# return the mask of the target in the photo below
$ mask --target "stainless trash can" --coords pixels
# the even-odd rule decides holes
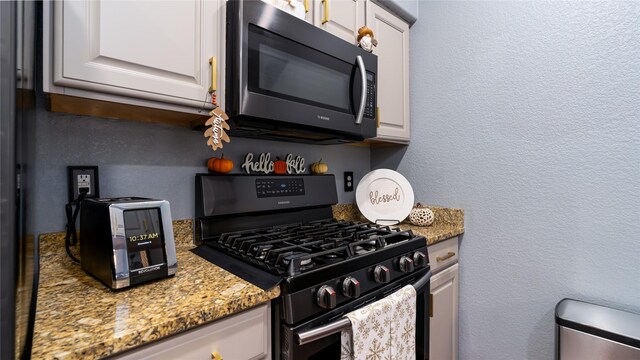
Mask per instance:
[[[556,323],[556,360],[640,360],[640,315],[571,299],[563,299],[557,304],[555,313]]]

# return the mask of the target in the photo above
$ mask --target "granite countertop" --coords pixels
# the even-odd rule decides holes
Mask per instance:
[[[126,290],[114,292],[85,272],[68,258],[64,250],[64,233],[49,233],[40,236],[41,269],[32,355],[33,359],[96,359],[122,352],[244,310],[278,297],[280,293],[279,287],[265,291],[210,263],[189,251],[192,247],[192,220],[180,220],[174,222],[178,271],[174,277],[140,285]],[[431,226],[419,227],[404,223],[398,224],[401,229],[411,229],[414,233],[425,237],[428,245],[462,234],[464,230],[464,210],[429,206],[434,212],[434,222]],[[340,204],[333,207],[335,217],[340,220],[368,222],[353,204]]]
[[[41,269],[32,355],[33,359],[94,359],[112,355],[235,313],[279,297],[279,287],[265,291],[212,264],[190,252],[192,235],[192,220],[174,221],[178,273],[173,277],[141,285],[125,290],[114,292],[85,272],[68,258],[64,250],[64,232],[40,235]]]
[[[439,242],[459,235],[464,233],[464,210],[462,209],[439,207],[441,206],[426,206],[434,212],[434,221],[432,225],[428,226],[414,226],[407,222],[403,222],[396,226],[404,230],[412,230],[414,234],[424,236],[427,241],[427,245],[432,245]],[[338,204],[333,207],[333,213],[335,218],[348,221],[356,221],[369,222],[359,211],[355,204]]]

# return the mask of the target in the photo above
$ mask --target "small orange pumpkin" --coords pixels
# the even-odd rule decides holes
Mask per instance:
[[[234,165],[232,161],[228,159],[223,158],[224,154],[222,154],[220,158],[213,157],[208,160],[207,165],[209,171],[212,172],[224,174],[228,173],[232,170]]]
[[[278,159],[274,162],[274,173],[279,174],[286,174],[287,172],[287,165],[286,161]]]

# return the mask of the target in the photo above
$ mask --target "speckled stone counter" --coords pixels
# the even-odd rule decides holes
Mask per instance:
[[[123,291],[113,292],[97,280],[88,275],[64,253],[64,233],[45,234],[40,236],[41,256],[41,269],[32,356],[35,359],[95,359],[121,352],[255,306],[279,296],[278,286],[266,292],[191,253],[191,220],[174,221],[178,267],[178,273],[173,277],[137,286]]]
[[[137,286],[123,291],[113,292],[97,280],[88,275],[67,257],[64,250],[64,232],[40,235],[41,269],[32,357],[36,359],[97,359],[128,350],[235,313],[276,298],[280,293],[277,287],[266,292],[191,253],[192,220],[174,221],[174,230],[179,271],[174,277]],[[464,210],[429,206],[434,212],[435,222],[429,227],[419,227],[404,223],[398,225],[403,229],[410,229],[426,238],[428,245],[462,234],[464,230]],[[333,207],[334,216],[339,219],[351,221],[367,221],[353,204],[338,204]]]
[[[432,225],[428,226],[414,226],[407,222],[404,222],[398,225],[402,230],[411,229],[415,234],[424,236],[427,240],[427,245],[432,245],[436,243],[459,235],[464,233],[464,209],[447,208],[436,206],[426,206],[434,212],[434,221]],[[349,221],[361,221],[366,222],[368,221],[359,211],[355,204],[338,204],[333,207],[333,213],[335,218]]]

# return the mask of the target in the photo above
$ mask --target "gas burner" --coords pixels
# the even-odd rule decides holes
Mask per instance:
[[[309,257],[303,258],[301,257],[309,256],[309,254],[302,252],[292,252],[287,254],[281,255],[276,263],[280,263],[286,267],[286,271],[291,275],[297,274],[304,271],[311,269],[315,266],[315,262]]]
[[[315,258],[316,261],[322,264],[327,264],[336,263],[342,261],[344,258],[335,253],[331,253],[331,254],[322,255]]]
[[[251,249],[250,254],[254,256],[255,258],[260,260],[264,260],[267,255],[268,251],[273,248],[273,245],[269,244],[262,244],[260,245],[256,245]]]
[[[370,240],[363,243],[362,245],[369,245],[374,247],[376,246],[378,237],[369,237]]]
[[[359,245],[354,247],[354,252],[356,255],[360,255],[368,253],[372,251],[374,251],[374,249],[368,247],[364,247]]]
[[[294,259],[296,259],[303,256],[308,254],[301,252],[294,252],[289,254],[282,257],[282,262],[287,265]],[[309,258],[305,258],[307,259],[301,259],[300,261],[300,265],[303,266],[307,266],[313,263],[313,261]]]

